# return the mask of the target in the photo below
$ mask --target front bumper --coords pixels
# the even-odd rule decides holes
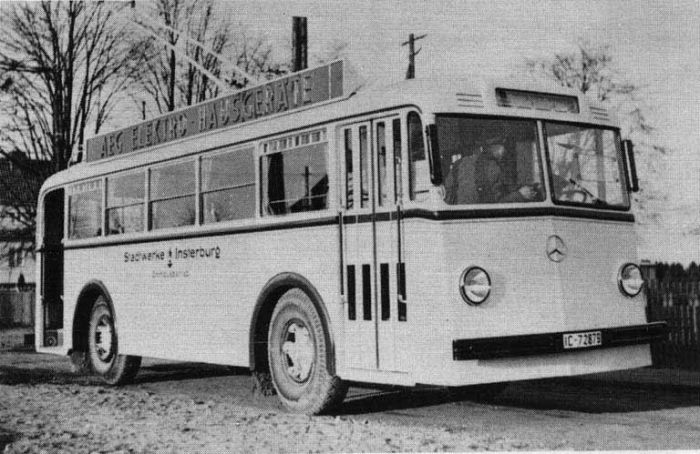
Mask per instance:
[[[668,335],[668,328],[666,322],[655,322],[650,324],[611,328],[571,331],[555,333],[549,333],[473,339],[458,339],[453,341],[453,360],[482,360],[513,357],[552,354],[565,352],[570,353],[595,349],[620,347],[633,345],[646,344],[667,339]],[[563,340],[565,334],[579,333],[591,331],[600,331],[602,335],[602,344],[593,346],[573,349],[565,349]]]

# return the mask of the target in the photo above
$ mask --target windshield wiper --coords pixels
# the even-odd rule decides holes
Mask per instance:
[[[589,190],[577,181],[571,178],[568,178],[567,181],[580,191],[587,195],[592,201],[594,205],[607,205],[607,203],[596,196]]]

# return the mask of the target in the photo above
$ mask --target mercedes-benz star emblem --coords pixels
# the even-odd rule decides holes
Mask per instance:
[[[567,248],[564,242],[559,236],[555,235],[551,235],[547,240],[546,252],[549,259],[555,262],[561,262],[566,256],[567,252]]]

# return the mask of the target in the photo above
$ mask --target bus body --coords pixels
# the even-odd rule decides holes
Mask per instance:
[[[607,111],[571,91],[469,81],[411,80],[387,87],[355,89],[344,62],[333,62],[221,100],[211,101],[93,139],[87,144],[87,161],[51,177],[43,187],[38,206],[38,274],[41,278],[36,311],[36,350],[85,358],[95,371],[120,383],[125,370],[115,371],[117,358],[151,357],[244,366],[271,378],[289,409],[316,413],[343,396],[314,401],[347,381],[388,384],[458,386],[599,372],[650,365],[649,343],[664,336],[664,325],[647,323],[636,254],[634,217],[629,211],[630,164],[616,125]],[[136,370],[138,364],[126,361],[122,369]]]

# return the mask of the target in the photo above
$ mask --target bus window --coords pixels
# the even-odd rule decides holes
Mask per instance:
[[[344,130],[344,145],[346,161],[346,168],[345,166],[346,174],[346,209],[353,209],[353,163],[352,140],[352,130],[348,128]]]
[[[107,206],[106,214],[107,234],[111,235],[135,232],[140,232],[144,230],[144,211],[145,189],[145,176],[143,172],[129,174],[107,178],[107,198],[106,202]]]
[[[248,148],[204,158],[202,160],[201,173],[202,189],[201,202],[203,223],[210,223],[249,218],[254,217],[255,207],[255,171],[254,148]]]
[[[422,123],[419,115],[415,112],[408,113],[409,165],[409,195],[411,200],[420,201],[427,200],[430,183],[428,160],[426,158],[425,148],[423,138]]]
[[[360,193],[361,197],[360,206],[362,208],[368,207],[370,198],[369,187],[369,180],[370,178],[369,167],[371,160],[370,149],[368,141],[368,130],[367,126],[361,126],[359,129],[359,147],[360,169]]]
[[[614,130],[546,122],[544,126],[552,174],[553,189],[555,202],[574,203],[588,205],[604,206],[606,205],[625,208],[629,207],[628,195],[624,183],[619,136]]]
[[[281,215],[290,213],[321,210],[327,208],[328,184],[327,151],[327,142],[314,143],[296,148],[290,148],[263,156],[262,161],[263,214],[270,215]],[[312,133],[311,140],[315,138]],[[304,140],[298,142],[303,144]]]
[[[378,122],[376,128],[377,163],[377,169],[378,175],[377,179],[378,185],[377,190],[379,206],[385,206],[389,199],[387,176],[387,156],[386,133],[386,126],[384,122]]]
[[[401,141],[401,119],[396,119],[392,121],[393,145],[394,155],[393,170],[394,192],[396,202],[398,202],[400,193],[403,189],[401,187],[400,162],[402,154]]]
[[[495,203],[522,203],[539,202],[544,200],[543,175],[538,142],[537,126],[535,120],[507,119],[487,119],[445,115],[437,117],[438,137],[445,191],[445,202],[451,205],[461,205]]]
[[[101,235],[102,213],[102,187],[101,180],[97,180],[90,182],[77,184],[70,188],[68,202],[69,210],[68,238],[73,239],[91,238]]]
[[[195,161],[187,161],[151,169],[150,180],[149,217],[152,229],[158,229],[190,225],[195,225]]]

